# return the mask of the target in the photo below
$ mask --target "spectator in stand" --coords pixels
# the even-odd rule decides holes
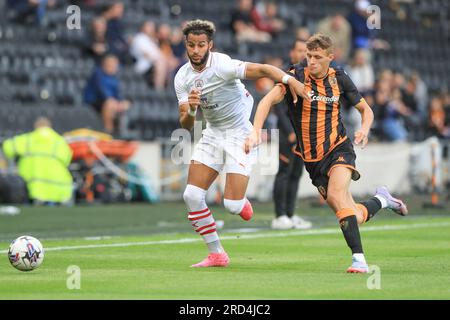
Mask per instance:
[[[357,49],[355,52],[354,57],[349,67],[346,68],[350,77],[353,81],[358,90],[364,98],[370,97],[374,88],[374,72],[372,66],[369,62],[368,57],[368,53],[366,49]],[[347,130],[348,137],[353,137],[355,132],[359,129],[361,122],[361,117],[357,109],[352,106],[346,106],[343,110],[342,117]]]
[[[444,106],[443,99],[437,96],[436,96],[431,99],[429,110],[429,133],[438,137],[448,139],[450,138],[450,124],[448,115],[446,113]]]
[[[350,25],[342,13],[338,12],[333,15],[325,18],[320,21],[317,26],[317,32],[330,36],[333,41],[335,45],[335,54],[338,49],[339,50],[341,62],[347,62],[349,58],[352,45],[352,30]]]
[[[391,86],[394,80],[394,73],[389,69],[383,69],[378,73],[377,80],[378,78],[377,83],[382,83],[380,82],[388,83],[390,87]]]
[[[124,28],[121,21],[124,14],[124,4],[121,2],[115,2],[103,13],[103,17],[107,20],[107,26],[106,37],[108,44],[110,52],[118,57],[122,63],[126,62],[128,58],[129,45],[123,34]]]
[[[374,85],[375,79],[373,67],[369,61],[369,54],[367,49],[357,49],[354,54],[353,61],[352,61],[348,70],[349,75],[362,95],[372,91],[374,89]]]
[[[117,133],[115,130],[115,119],[130,108],[130,101],[123,99],[123,98],[120,92],[119,81],[117,75],[119,68],[119,62],[117,57],[111,54],[109,54],[103,58],[101,66],[95,68],[94,72],[89,79],[84,90],[84,102],[90,105],[101,115],[105,131],[110,134]]]
[[[376,103],[378,104],[383,108],[381,116],[381,126],[383,135],[388,141],[397,142],[407,141],[408,136],[408,132],[405,127],[403,118],[410,116],[410,111],[403,103],[401,99],[401,93],[399,89],[390,90],[387,83],[379,83],[379,87],[376,96]]]
[[[446,111],[446,115],[450,121],[450,92],[446,90],[444,90],[441,94],[441,99],[443,103],[445,111]]]
[[[371,13],[368,9],[371,4],[368,0],[356,0],[355,5],[353,10],[350,14],[347,19],[350,24],[352,31],[352,43],[353,49],[363,48],[364,49],[388,49],[390,48],[389,44],[385,41],[380,39],[375,39],[375,29],[369,29],[367,24],[367,20]]]
[[[253,7],[253,0],[238,0],[238,8],[233,11],[231,17],[231,29],[234,34],[236,41],[241,42],[256,42],[265,43],[270,41],[271,37],[269,33],[263,31],[259,31],[255,26],[252,19],[251,14]]]
[[[91,27],[84,42],[85,52],[89,55],[94,58],[94,59],[97,64],[101,62],[102,57],[108,52],[109,47],[106,38],[107,22],[105,18],[101,17],[97,17],[92,20]]]
[[[35,23],[39,25],[43,24],[47,8],[55,7],[56,3],[56,0],[7,0],[7,8],[12,14],[12,19],[20,23]]]
[[[446,125],[450,127],[450,92],[448,91],[443,91],[441,95],[441,99],[443,106],[445,114],[445,121]]]
[[[370,49],[370,40],[372,36],[371,31],[367,26],[367,19],[369,16],[367,9],[370,5],[370,2],[366,0],[356,0],[355,3],[354,10],[350,14],[348,18],[349,24],[351,25],[352,35],[352,45],[354,49],[362,48],[366,49]]]
[[[392,75],[391,88],[391,92],[394,92],[395,90],[399,90],[399,91],[403,89],[406,83],[405,77],[401,72],[395,71]]]
[[[428,114],[427,107],[429,102],[428,89],[426,85],[422,79],[421,80],[420,76],[418,72],[412,72],[411,76],[410,77],[411,82],[413,82],[415,88],[414,93],[414,97],[417,104],[417,107],[422,116],[423,121],[425,122]]]
[[[345,70],[346,69],[348,68],[347,62],[348,62],[344,57],[342,53],[342,49],[340,47],[336,47],[334,51],[334,55],[333,64],[336,66],[340,67]]]
[[[306,27],[300,27],[296,29],[295,34],[295,38],[298,40],[306,42],[309,38],[310,38],[311,34],[310,30]]]
[[[144,75],[147,82],[158,90],[162,90],[165,88],[169,70],[168,69],[169,67],[165,55],[163,55],[157,43],[155,25],[152,21],[147,21],[142,25],[139,33],[133,38],[130,49],[130,53],[135,59],[135,69],[138,74]]]
[[[183,35],[181,27],[174,27],[176,28],[172,28],[171,43],[171,45],[173,53],[180,63],[180,65],[185,64],[183,63],[187,62],[186,47],[184,41],[184,35]]]
[[[172,29],[170,25],[163,23],[158,27],[157,36],[158,41],[160,49],[162,54],[165,58],[168,69],[168,73],[172,79],[174,75],[174,71],[178,69],[177,68],[181,66],[183,60],[179,60],[175,55],[172,48],[172,41],[171,43],[172,35]]]
[[[374,123],[371,129],[371,133],[375,134],[380,140],[386,140],[386,137],[384,135],[384,131],[382,127],[382,123],[384,119],[385,110],[389,101],[390,90],[390,86],[389,82],[383,81],[378,81],[375,87],[373,98],[373,102],[372,107],[374,114]],[[381,73],[380,75],[378,79],[381,79]]]
[[[278,17],[278,8],[277,4],[273,1],[266,1],[259,4],[253,7],[251,11],[251,15],[252,21],[257,30],[269,33],[274,38],[277,34],[285,29],[285,24],[283,20]]]
[[[405,118],[407,128],[410,133],[410,138],[414,141],[418,141],[423,139],[425,134],[424,129],[428,115],[426,108],[428,106],[422,106],[426,109],[420,110],[419,105],[416,96],[417,80],[415,76],[412,75],[407,78],[405,85],[400,89],[402,102],[407,109],[408,110],[408,114]]]

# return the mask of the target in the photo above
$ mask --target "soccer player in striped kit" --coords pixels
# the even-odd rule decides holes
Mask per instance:
[[[364,148],[368,142],[369,131],[373,121],[373,111],[358,91],[350,78],[342,68],[329,66],[333,59],[333,43],[327,35],[317,34],[307,40],[307,67],[297,63],[291,70],[292,75],[306,86],[310,100],[293,97],[283,84],[276,85],[258,104],[254,122],[254,128],[244,144],[245,151],[250,153],[260,140],[260,132],[271,107],[285,99],[289,107],[289,116],[294,128],[297,138],[296,152],[303,158],[307,170],[313,183],[335,213],[348,246],[352,252],[352,264],[346,271],[352,273],[367,273],[368,268],[363,251],[358,225],[367,222],[382,208],[388,208],[403,216],[407,214],[407,207],[402,201],[391,196],[385,186],[377,188],[375,196],[368,200],[360,203],[355,202],[349,190],[351,180],[358,180],[360,175],[355,166],[356,157],[352,142],[348,139],[340,114],[342,103],[354,105],[361,114],[361,128],[355,132],[354,143]]]
[[[205,201],[206,192],[219,173],[223,170],[226,175],[224,195],[224,206],[230,213],[239,215],[245,220],[250,220],[254,210],[245,195],[252,166],[256,159],[256,149],[246,155],[242,147],[245,139],[253,129],[249,120],[254,100],[240,80],[245,79],[255,80],[266,76],[277,82],[281,81],[287,85],[295,97],[299,95],[308,100],[304,85],[281,70],[271,65],[246,62],[232,59],[227,55],[212,51],[215,26],[209,21],[195,20],[187,23],[183,30],[189,61],[179,69],[175,77],[174,84],[179,104],[180,122],[183,128],[191,130],[194,125],[197,109],[201,108],[208,127],[202,132],[202,137],[195,147],[189,168],[187,185],[183,197],[189,211],[188,218],[196,232],[203,237],[209,251],[207,258],[192,267],[226,267],[229,263],[229,258],[222,246],[217,232],[214,218]]]

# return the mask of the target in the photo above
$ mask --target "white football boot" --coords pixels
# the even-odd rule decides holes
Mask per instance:
[[[295,226],[294,225],[291,219],[285,215],[283,215],[279,217],[273,219],[271,224],[271,228],[277,230],[286,230],[291,229]]]
[[[304,219],[297,215],[294,215],[290,218],[293,224],[295,229],[309,229],[312,227],[312,223],[311,222]]]

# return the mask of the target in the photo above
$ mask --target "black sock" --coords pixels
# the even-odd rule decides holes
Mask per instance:
[[[344,218],[339,222],[342,231],[347,244],[352,251],[352,254],[359,253],[363,253],[362,244],[358,226],[357,219],[355,215],[351,215]]]
[[[380,200],[375,197],[372,197],[372,198],[366,201],[360,203],[367,208],[368,214],[368,218],[367,216],[366,222],[370,220],[382,207]]]

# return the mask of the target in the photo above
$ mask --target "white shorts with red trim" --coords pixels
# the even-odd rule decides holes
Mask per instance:
[[[191,159],[207,166],[218,172],[224,171],[224,173],[235,173],[249,176],[253,165],[256,161],[257,157],[257,148],[254,148],[248,155],[244,151],[244,143],[253,128],[249,128],[221,130],[214,128],[207,128],[203,130],[202,137],[196,145]]]

